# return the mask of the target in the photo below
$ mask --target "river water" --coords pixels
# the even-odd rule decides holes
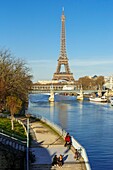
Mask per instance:
[[[29,97],[29,105],[28,109],[29,113],[30,113],[36,116],[36,115],[40,115],[59,125],[73,136],[86,150],[90,164],[92,170],[113,170],[113,106],[112,106],[108,103],[97,103],[91,102],[86,99],[83,101],[77,101],[75,96],[65,96],[55,95],[55,102],[53,103],[49,103],[48,101],[49,95],[47,94],[30,94]]]

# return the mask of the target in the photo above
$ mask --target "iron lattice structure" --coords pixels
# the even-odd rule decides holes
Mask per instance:
[[[67,56],[66,51],[66,45],[65,30],[65,19],[64,10],[62,11],[61,22],[62,23],[61,30],[61,40],[60,55],[58,61],[58,63],[56,71],[53,76],[53,79],[51,80],[62,80],[71,81],[75,81],[73,75],[74,74],[70,72],[70,70]],[[62,66],[64,66],[64,70],[66,70],[62,72],[61,69]]]

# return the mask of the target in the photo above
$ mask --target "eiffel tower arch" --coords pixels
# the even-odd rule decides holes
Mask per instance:
[[[70,72],[69,64],[66,52],[66,45],[65,30],[65,19],[64,10],[62,10],[61,23],[62,23],[61,28],[61,40],[60,55],[58,61],[58,63],[56,71],[53,76],[53,79],[51,80],[64,80],[69,82],[74,81],[75,81],[73,75],[74,74]],[[64,71],[60,70],[63,68],[61,67],[64,67]]]

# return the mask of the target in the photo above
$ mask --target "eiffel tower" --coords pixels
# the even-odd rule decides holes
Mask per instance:
[[[62,25],[61,30],[61,40],[60,55],[58,61],[58,63],[56,71],[53,76],[53,79],[51,80],[64,80],[68,82],[75,81],[73,75],[74,74],[70,72],[70,70],[67,56],[66,51],[66,46],[65,31],[65,23],[64,8],[62,11],[61,21]],[[65,71],[62,71],[61,69],[63,66]]]

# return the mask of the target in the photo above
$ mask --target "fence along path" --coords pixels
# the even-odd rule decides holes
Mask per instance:
[[[41,170],[59,169],[59,167],[53,167],[51,166],[52,160],[55,154],[58,156],[61,154],[63,155],[64,163],[62,169],[67,170],[71,170],[72,168],[75,170],[86,170],[85,164],[83,159],[82,156],[79,160],[75,160],[74,157],[74,152],[65,147],[64,146],[64,140],[62,134],[61,136],[48,126],[44,123],[40,121],[38,121],[30,123],[30,132],[33,138],[33,139],[31,143],[30,149],[35,156],[36,160],[34,163],[31,163],[30,168],[30,170],[34,170],[39,169]]]

